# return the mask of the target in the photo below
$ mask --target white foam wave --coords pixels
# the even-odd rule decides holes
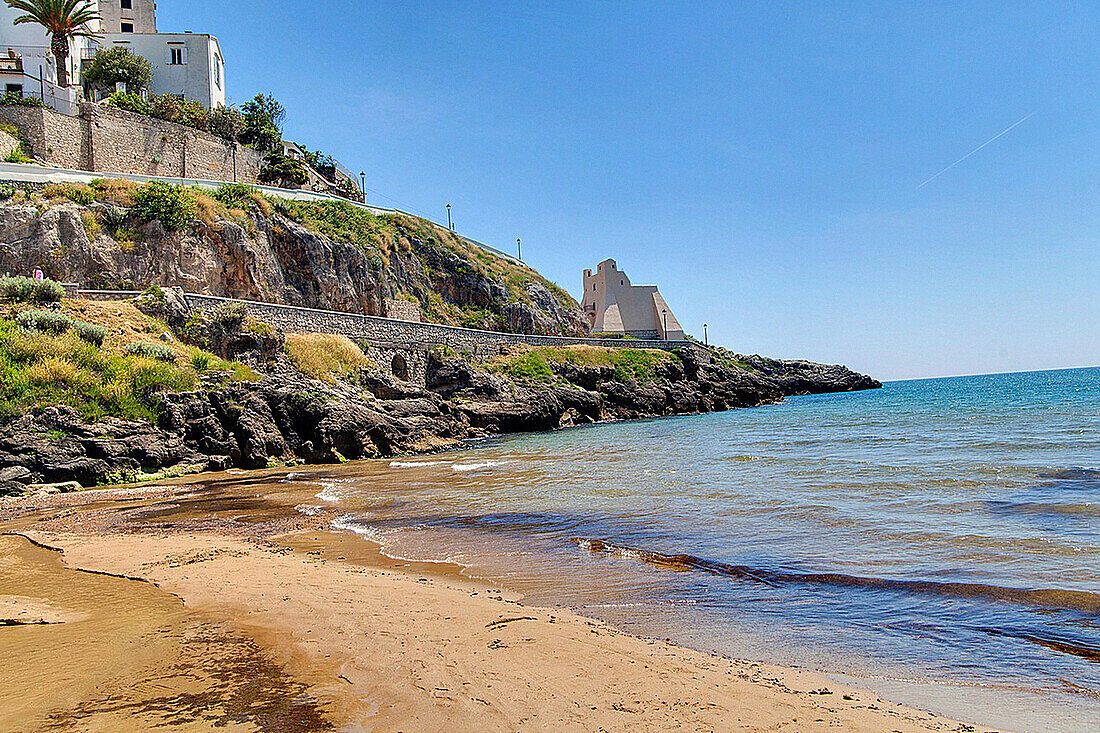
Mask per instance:
[[[496,466],[500,465],[500,462],[494,461],[485,461],[466,464],[452,464],[451,469],[456,472],[465,472],[489,469]]]
[[[392,468],[414,468],[444,465],[449,465],[450,461],[432,461],[391,461],[388,465]]]
[[[327,510],[325,507],[305,504],[300,504],[294,508],[300,513],[309,516],[315,516],[323,513]]]

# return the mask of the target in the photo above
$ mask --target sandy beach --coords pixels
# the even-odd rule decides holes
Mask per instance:
[[[290,730],[625,730],[937,731],[974,729],[880,699],[870,692],[844,688],[814,673],[707,655],[659,640],[635,638],[568,611],[525,606],[516,598],[463,578],[454,566],[397,562],[382,556],[374,545],[353,534],[328,530],[328,518],[275,511],[268,505],[241,524],[244,499],[195,496],[182,487],[61,495],[5,508],[0,605],[7,626],[0,628],[4,688],[20,690],[0,707],[0,727],[12,730],[60,729],[103,730],[171,724],[175,729]]]

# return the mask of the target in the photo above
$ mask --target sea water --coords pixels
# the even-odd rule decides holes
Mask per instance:
[[[394,557],[460,562],[468,572],[524,593],[530,603],[571,607],[629,630],[728,655],[812,667],[906,702],[987,725],[1039,731],[1100,730],[1100,368],[894,382],[877,391],[792,398],[778,405],[705,415],[613,424],[505,438],[462,453],[357,464],[318,482],[320,499],[341,509],[339,524],[376,540]]]

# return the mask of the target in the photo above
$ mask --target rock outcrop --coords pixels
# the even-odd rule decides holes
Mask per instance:
[[[306,378],[283,356],[260,348],[244,357],[263,375],[259,380],[192,392],[163,394],[157,424],[111,418],[87,425],[73,409],[59,405],[36,408],[0,427],[0,492],[16,492],[32,484],[78,481],[84,485],[133,480],[184,471],[256,468],[287,462],[324,463],[432,451],[461,445],[462,441],[494,434],[550,430],[592,422],[717,411],[773,403],[788,395],[872,388],[879,383],[842,367],[741,356],[740,363],[701,347],[691,345],[658,365],[652,379],[642,383],[624,378],[611,367],[557,364],[552,378],[540,380],[517,379],[440,350],[430,353],[425,387],[417,387],[376,369],[331,384]]]
[[[78,283],[90,288],[143,290],[150,285],[178,286],[190,292],[382,316],[387,316],[387,301],[404,300],[416,302],[427,321],[520,333],[586,335],[586,321],[577,304],[568,294],[526,266],[494,254],[417,218],[389,214],[365,220],[362,231],[348,233],[345,239],[327,237],[292,219],[293,212],[240,212],[234,217],[215,215],[193,221],[181,231],[167,232],[158,221],[135,221],[129,209],[98,201],[85,205],[70,203],[0,203],[0,272],[25,273],[38,268],[55,280]]]

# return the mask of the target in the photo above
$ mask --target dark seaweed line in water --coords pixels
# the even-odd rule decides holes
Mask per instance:
[[[772,570],[729,564],[685,554],[672,555],[647,551],[589,538],[573,538],[578,545],[594,553],[635,557],[651,565],[677,570],[697,570],[724,577],[749,580],[775,587],[787,584],[810,584],[881,590],[890,590],[964,598],[982,598],[1047,608],[1074,611],[1100,616],[1100,595],[1084,591],[1049,589],[1026,589],[996,586],[976,583],[946,582],[865,577],[834,573],[802,573]]]

